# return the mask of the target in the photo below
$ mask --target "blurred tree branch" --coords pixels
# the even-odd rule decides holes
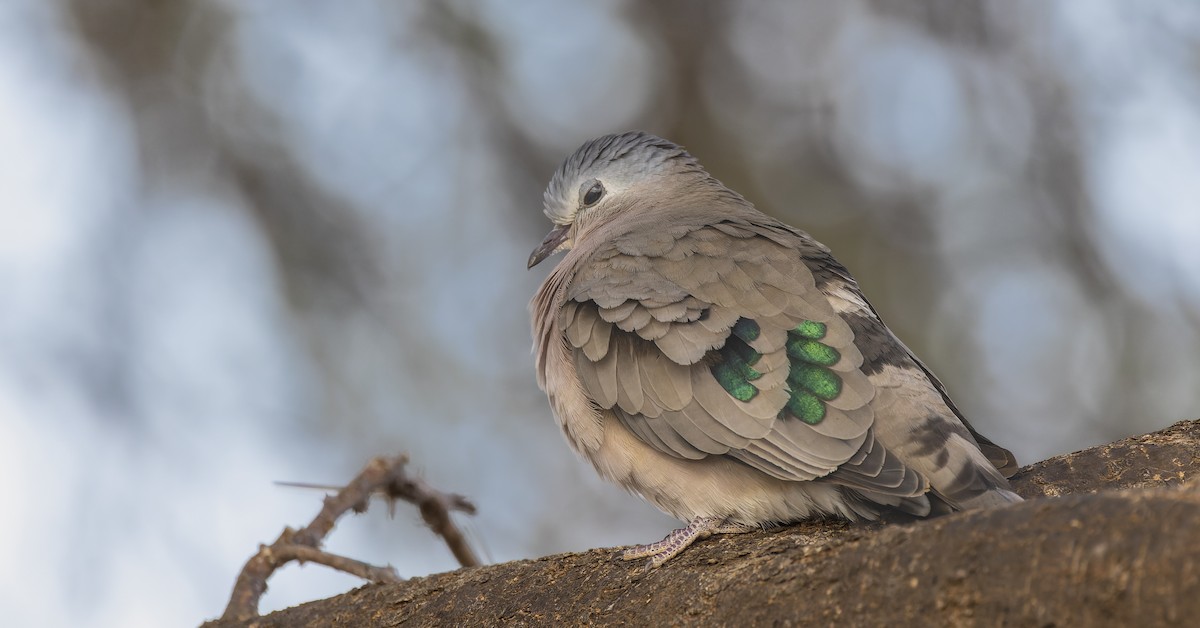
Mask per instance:
[[[475,514],[475,507],[462,495],[442,493],[418,478],[409,477],[404,468],[408,461],[407,456],[373,458],[356,478],[334,495],[326,497],[322,509],[309,525],[299,530],[286,528],[272,545],[264,545],[246,564],[238,577],[228,605],[223,615],[222,620],[247,620],[257,616],[259,600],[267,588],[267,581],[276,570],[291,561],[316,562],[374,582],[398,582],[402,580],[391,566],[380,567],[320,550],[322,542],[342,515],[349,511],[357,513],[365,512],[373,495],[382,495],[393,509],[395,500],[403,500],[417,505],[427,525],[443,538],[463,567],[479,566],[479,560],[462,533],[451,519],[451,510]]]

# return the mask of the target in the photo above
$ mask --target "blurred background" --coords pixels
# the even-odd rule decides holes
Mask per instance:
[[[480,508],[471,532],[491,562],[658,539],[675,522],[601,480],[566,447],[534,382],[526,304],[554,261],[526,272],[525,259],[550,226],[541,213],[541,193],[557,163],[590,136],[640,127],[684,144],[719,178],[771,214],[809,231],[853,271],[886,321],[942,378],[974,425],[1028,463],[1200,416],[1200,4],[1188,2],[880,1],[807,2],[293,1],[6,0],[0,9],[0,472],[7,489],[0,529],[0,604],[7,625],[193,625],[220,614],[243,561],[287,525],[304,525],[319,509],[321,493],[274,486],[274,480],[344,483],[373,455],[404,451],[433,486],[469,495]],[[456,568],[450,553],[403,504],[394,520],[382,509],[340,522],[327,547],[414,576]],[[263,611],[348,590],[359,582],[317,566],[291,566],[273,578]]]

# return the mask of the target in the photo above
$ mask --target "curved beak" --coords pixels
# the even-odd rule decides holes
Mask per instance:
[[[546,258],[569,247],[569,240],[571,225],[557,225],[548,233],[541,243],[530,255],[527,268],[531,268],[539,263]]]

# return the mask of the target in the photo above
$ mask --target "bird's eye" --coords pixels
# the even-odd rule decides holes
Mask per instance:
[[[586,192],[583,197],[583,207],[589,207],[598,202],[605,192],[603,185],[597,180]]]

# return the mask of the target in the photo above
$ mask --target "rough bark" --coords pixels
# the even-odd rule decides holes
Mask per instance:
[[[1200,615],[1200,487],[1190,479],[1200,472],[1200,421],[1179,423],[1166,430],[1051,459],[1022,469],[1013,480],[1016,490],[1031,501],[996,510],[957,513],[932,520],[865,526],[833,522],[813,522],[761,533],[721,536],[697,544],[662,568],[645,574],[641,565],[617,562],[614,550],[605,549],[461,570],[385,585],[369,585],[335,597],[280,611],[243,624],[214,622],[209,626],[323,626],[597,624],[825,625],[835,621],[848,625],[1184,625]]]

